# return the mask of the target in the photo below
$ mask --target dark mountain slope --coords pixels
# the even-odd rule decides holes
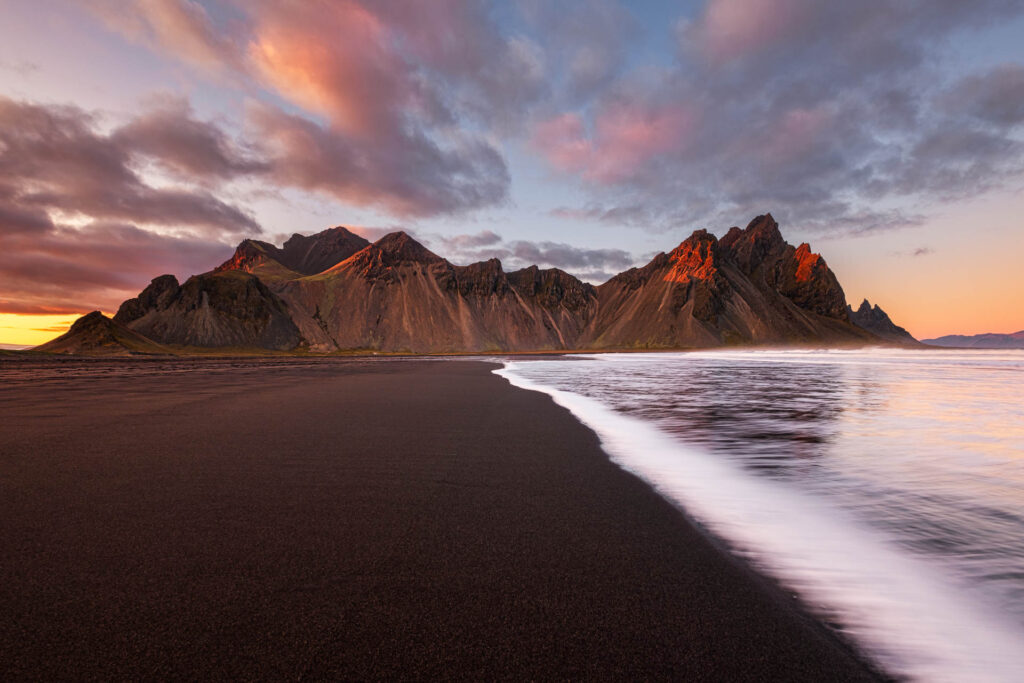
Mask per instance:
[[[35,347],[35,351],[60,354],[93,355],[170,354],[171,350],[136,332],[106,317],[99,311],[94,311],[77,319],[66,333],[42,345]]]
[[[894,324],[887,314],[876,304],[873,308],[868,300],[864,299],[857,311],[848,306],[848,313],[852,323],[868,331],[884,340],[901,345],[914,346],[921,346],[919,342],[905,329]]]
[[[163,344],[205,347],[240,347],[291,350],[303,341],[298,329],[291,319],[286,305],[257,276],[241,271],[221,271],[192,276],[181,286],[171,274],[158,277],[136,298],[125,301],[115,316],[115,321]]]
[[[521,271],[509,277],[496,259],[467,266],[455,266],[427,249],[403,232],[390,234],[321,274],[290,281],[277,290],[287,303],[296,322],[313,349],[371,349],[389,351],[434,352],[572,348],[584,319],[593,305],[593,288],[560,271]]]
[[[293,279],[297,277],[319,273],[341,262],[369,245],[367,240],[339,226],[310,236],[295,234],[279,248],[272,244],[256,240],[245,240],[238,247],[233,257],[218,267],[216,271],[238,270],[255,274],[265,280]]]

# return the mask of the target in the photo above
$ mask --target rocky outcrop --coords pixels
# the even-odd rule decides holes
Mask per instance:
[[[824,316],[848,322],[847,307],[844,293],[837,279],[821,256],[812,252],[806,243],[794,248],[783,239],[777,223],[769,213],[755,218],[744,231],[735,226],[721,239],[720,246],[724,254],[733,261],[758,289],[764,292],[776,291],[802,309]]]
[[[266,242],[255,240],[245,240],[239,245],[231,259],[217,267],[216,272],[236,270],[252,273],[266,280],[289,279],[319,273],[332,267],[368,246],[367,240],[340,226],[309,236],[294,234],[280,248]]]
[[[254,275],[240,271],[222,271],[193,276],[182,285],[170,274],[158,277],[136,298],[124,302],[113,320],[162,344],[182,346],[257,348],[289,351],[300,345],[302,338],[288,311],[286,304]]]
[[[94,311],[77,319],[66,333],[34,349],[35,351],[59,354],[116,356],[146,354],[170,354],[171,350],[105,316],[99,311]]]
[[[864,299],[859,308],[855,310],[848,306],[848,312],[851,322],[857,326],[870,332],[880,338],[892,343],[909,346],[921,346],[919,342],[903,328],[895,325],[889,317],[878,305],[872,306],[867,299]]]
[[[697,231],[670,253],[657,255],[648,265],[622,273],[597,288],[599,310],[580,343],[587,348],[669,348],[706,347],[736,344],[792,344],[796,343],[863,344],[874,338],[849,323],[843,290],[822,257],[811,252],[807,244],[795,248],[785,242],[772,216],[757,216],[744,230],[734,226],[721,240],[704,230]]]
[[[527,269],[508,276],[497,259],[458,267],[432,252],[402,231],[388,235],[324,272],[285,283],[277,289],[312,350],[363,349],[425,353],[437,352],[564,349],[573,348],[589,309],[595,306],[594,289],[565,273]]]

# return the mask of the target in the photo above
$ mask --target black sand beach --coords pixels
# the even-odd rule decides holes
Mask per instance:
[[[865,680],[874,676],[849,650],[780,591],[713,546],[680,512],[602,454],[596,436],[544,395],[512,388],[485,363],[459,360],[0,361],[0,679],[645,678],[688,680]]]

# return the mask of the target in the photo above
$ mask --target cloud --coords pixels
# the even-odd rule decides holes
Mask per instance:
[[[188,101],[177,97],[161,97],[156,105],[117,130],[110,138],[113,143],[138,154],[150,157],[164,168],[185,179],[227,179],[248,174],[258,174],[267,170],[266,163],[249,154],[214,124],[197,120]]]
[[[0,70],[8,71],[24,78],[29,76],[39,71],[39,65],[33,62],[23,61],[19,61],[13,62],[4,60],[0,60]]]
[[[114,311],[124,299],[134,296],[156,275],[169,272],[181,277],[210,269],[230,256],[231,248],[222,244],[191,238],[162,236],[130,225],[97,223],[82,228],[58,227],[43,235],[0,233],[0,249],[5,255],[0,264],[0,312],[50,314],[83,313],[98,309]]]
[[[474,0],[409,3],[392,0],[311,0],[300,2],[207,3],[210,9],[189,0],[134,0],[132,11],[125,11],[122,3],[93,1],[93,10],[113,28],[134,41],[149,44],[222,79],[227,72],[243,89],[284,99],[284,104],[264,95],[246,111],[248,129],[269,157],[268,181],[335,198],[343,203],[382,210],[399,217],[452,214],[501,204],[508,200],[509,175],[503,156],[490,137],[480,132],[522,126],[523,112],[545,92],[544,63],[538,47],[524,35],[502,35],[485,5]],[[144,132],[151,145],[158,146],[162,157],[188,172],[225,174],[238,170],[225,139],[201,140],[208,128],[190,128],[181,112],[173,112],[178,129],[167,128],[157,117]],[[185,151],[174,156],[171,151],[181,145]]]
[[[155,186],[145,180],[143,170],[152,165],[178,170],[190,180],[236,175],[256,171],[215,126],[195,120],[186,106],[176,103],[144,113],[124,125],[101,133],[95,116],[75,107],[41,105],[0,98],[0,263],[0,312],[64,314],[116,309],[121,301],[136,294],[154,276],[168,271],[183,276],[209,269],[229,256],[232,248],[220,243],[220,239],[260,233],[260,227],[248,213],[221,200],[194,182]]]
[[[999,126],[1013,126],[1024,123],[1024,65],[1012,63],[997,66],[984,73],[967,76],[954,85],[939,101],[951,112],[971,116],[983,122]]]
[[[525,0],[520,3],[529,22],[541,36],[546,54],[549,80],[558,83],[559,87],[553,94],[563,100],[562,104],[574,104],[607,87],[621,71],[627,60],[629,48],[641,40],[639,23],[623,5],[612,0],[587,0],[583,2],[570,0],[554,3],[537,0]]]
[[[0,215],[7,219],[0,223],[0,232],[49,229],[54,212],[95,220],[146,223],[210,235],[258,233],[261,227],[247,213],[218,199],[204,189],[193,187],[155,187],[144,181],[136,169],[146,156],[159,153],[138,130],[123,137],[118,129],[109,135],[97,132],[94,117],[80,109],[68,106],[45,106],[0,98]]]
[[[486,230],[473,234],[463,234],[447,237],[439,237],[446,250],[454,250],[459,251],[476,248],[493,246],[502,242],[502,237],[490,230]]]
[[[686,147],[695,126],[695,113],[682,103],[664,104],[637,101],[630,97],[604,103],[595,115],[592,134],[588,133],[582,117],[574,113],[564,113],[537,123],[532,140],[533,146],[560,170],[578,173],[585,179],[603,185],[627,182],[659,156],[680,152]]]
[[[242,60],[241,48],[233,39],[233,35],[215,24],[201,3],[190,0],[136,0],[133,8],[121,0],[86,0],[85,4],[109,26],[134,42],[146,45],[156,45],[186,61],[200,67],[221,70],[240,67]]]
[[[638,204],[615,206],[610,206],[594,203],[590,203],[582,207],[559,206],[549,211],[549,215],[558,218],[583,221],[595,221],[607,224],[620,226],[637,227],[656,232],[669,229],[674,226],[672,218],[662,215],[657,215],[646,207]]]
[[[350,205],[383,208],[398,217],[450,214],[500,203],[507,199],[509,173],[502,157],[492,146],[480,140],[453,135],[443,148],[421,133],[406,131],[401,138],[387,138],[371,148],[331,128],[322,126],[308,119],[268,106],[252,106],[247,121],[266,154],[270,177],[274,182],[330,195]]]
[[[559,268],[590,282],[602,282],[617,273],[637,264],[637,257],[623,250],[615,249],[588,249],[567,244],[548,241],[505,240],[498,234],[491,231],[483,231],[473,234],[463,234],[451,236],[431,235],[428,240],[441,255],[455,263],[464,265],[494,258],[500,259],[506,272],[536,265],[543,268]]]
[[[842,225],[848,234],[861,234],[916,223],[923,208],[1022,180],[1024,159],[1017,127],[1023,118],[1024,66],[1013,63],[950,83],[936,67],[940,46],[972,31],[1023,15],[1024,6],[1005,0],[982,0],[978,3],[871,0],[861,3],[822,3],[811,0],[709,0],[696,16],[677,25],[678,59],[671,67],[625,70],[579,105],[538,118],[531,125],[531,143],[556,171],[577,180],[591,199],[581,207],[559,207],[563,215],[607,222],[606,207],[644,207],[623,216],[622,225],[646,224],[653,231],[681,223],[688,227],[722,224],[769,210],[794,228],[835,236]]]
[[[933,254],[935,251],[932,247],[919,247],[911,250],[903,251],[894,251],[890,252],[891,256],[902,257],[910,257],[914,258]]]

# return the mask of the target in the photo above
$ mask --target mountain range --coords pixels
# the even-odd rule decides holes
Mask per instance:
[[[213,270],[179,283],[173,275],[159,275],[136,297],[124,302],[111,322],[118,334],[135,334],[158,347],[260,349],[309,352],[362,351],[423,353],[698,348],[737,345],[821,345],[918,344],[876,306],[851,310],[839,282],[822,257],[805,244],[794,247],[784,240],[771,214],[756,217],[745,229],[733,226],[721,240],[703,229],[695,232],[672,251],[658,254],[647,265],[622,272],[596,287],[558,269],[526,268],[506,273],[497,258],[460,267],[441,257],[401,231],[372,243],[340,226],[310,236],[294,235],[280,247],[258,240],[243,240],[230,259]],[[74,328],[41,350],[88,347]]]
[[[1024,330],[1013,333],[1004,334],[1000,333],[988,333],[973,335],[948,335],[931,339],[922,340],[923,344],[934,346],[953,348],[998,349],[1024,349]]]

